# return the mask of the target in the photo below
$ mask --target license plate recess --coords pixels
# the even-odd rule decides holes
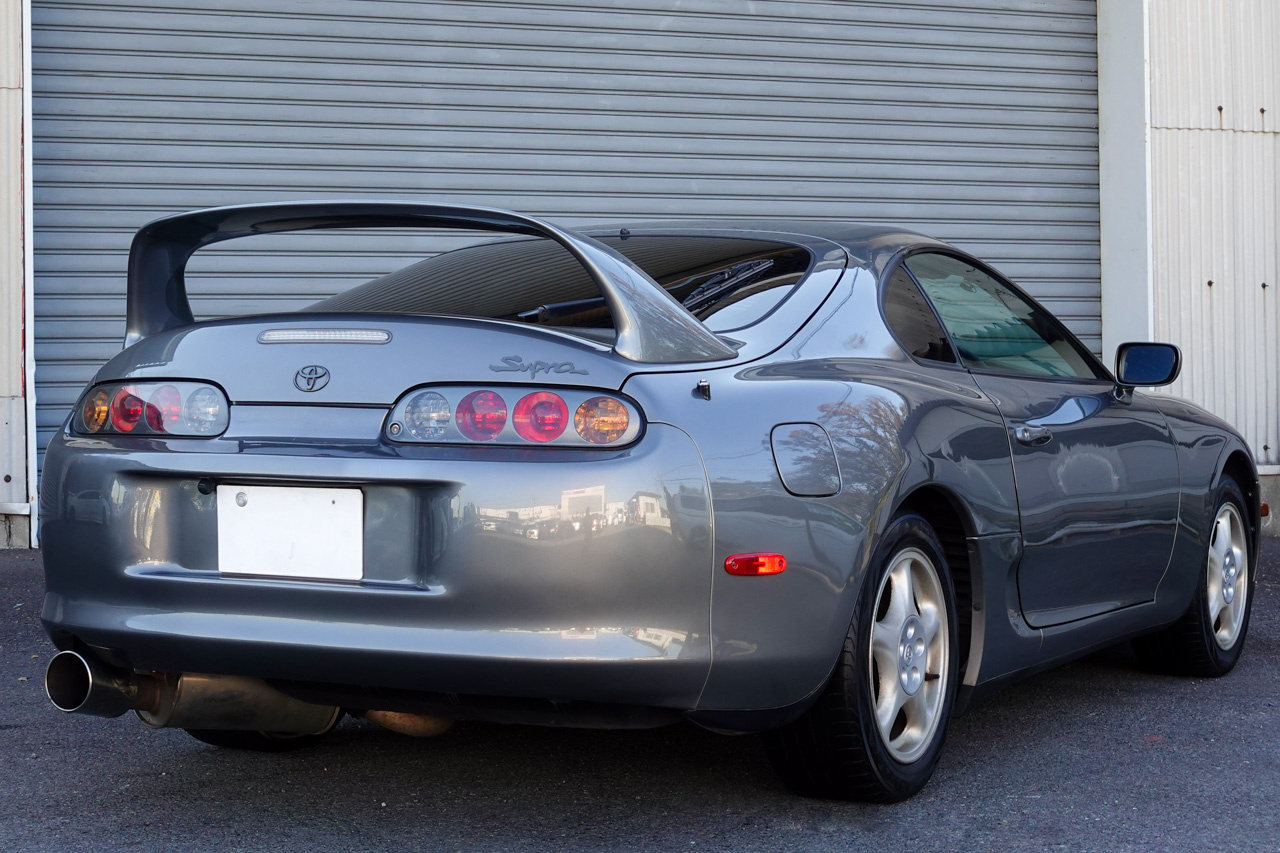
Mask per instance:
[[[314,580],[360,580],[363,576],[363,494],[357,489],[221,485],[216,489],[218,536],[218,568],[221,573],[232,575],[255,575]]]

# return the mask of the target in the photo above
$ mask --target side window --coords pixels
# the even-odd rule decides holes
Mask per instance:
[[[883,292],[883,309],[886,322],[900,343],[916,358],[955,364],[956,359],[942,327],[930,306],[909,274],[902,267],[898,267],[886,283]]]
[[[959,259],[939,254],[920,254],[909,258],[906,264],[934,306],[955,345],[962,362],[969,368],[1044,377],[1103,378],[1082,348],[1058,322],[988,274]]]

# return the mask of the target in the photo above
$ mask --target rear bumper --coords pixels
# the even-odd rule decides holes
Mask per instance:
[[[684,432],[653,424],[640,442],[621,452],[539,452],[524,450],[412,450],[412,456],[372,443],[291,441],[288,446],[247,441],[232,434],[213,441],[93,441],[60,435],[50,445],[41,490],[47,590],[42,620],[60,648],[82,643],[113,663],[143,669],[221,673],[382,689],[627,704],[687,710],[695,707],[710,666],[710,595],[713,568],[709,510],[694,518],[687,501],[674,510],[672,495],[708,493],[701,457]],[[364,495],[364,580],[353,582],[303,581],[218,574],[217,483],[358,487]]]

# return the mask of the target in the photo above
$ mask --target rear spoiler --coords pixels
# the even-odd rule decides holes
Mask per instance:
[[[191,256],[199,249],[217,242],[251,235],[332,228],[408,227],[477,230],[530,235],[552,239],[561,244],[580,262],[599,289],[612,314],[617,333],[614,351],[624,359],[645,363],[701,362],[733,358],[737,351],[714,334],[642,270],[616,251],[593,239],[514,212],[473,206],[408,202],[330,201],[326,202],[291,202],[211,208],[158,219],[140,229],[133,240],[129,256],[126,347],[153,334],[195,323],[185,289],[184,270]]]

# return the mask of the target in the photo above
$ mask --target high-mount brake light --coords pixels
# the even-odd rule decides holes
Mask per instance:
[[[205,383],[185,381],[151,382],[107,383],[89,389],[72,421],[72,428],[78,433],[96,435],[126,434],[138,436],[213,437],[225,431],[229,421],[229,407],[223,392]]]
[[[261,332],[256,339],[263,344],[320,343],[385,344],[391,340],[391,334],[385,330],[369,329],[272,329]]]
[[[568,420],[568,409],[564,400],[557,394],[546,390],[525,395],[515,406],[513,419],[516,432],[521,438],[538,443],[546,443],[559,437],[565,430]]]
[[[574,415],[575,430],[583,439],[594,444],[608,444],[614,442],[626,432],[630,424],[630,418],[626,408],[620,401],[606,396],[595,396],[580,405]]]
[[[506,403],[500,395],[491,390],[479,390],[469,394],[460,401],[457,407],[457,427],[470,440],[485,442],[496,438],[506,425],[508,413]]]
[[[142,419],[145,407],[143,401],[137,394],[135,388],[127,386],[119,389],[115,394],[111,404],[111,425],[116,431],[126,433],[132,431]]]
[[[634,403],[619,395],[574,387],[483,386],[441,385],[414,388],[401,397],[385,422],[384,433],[387,440],[398,444],[489,445],[561,448],[610,448],[626,446],[639,438],[644,426],[641,412]]]

